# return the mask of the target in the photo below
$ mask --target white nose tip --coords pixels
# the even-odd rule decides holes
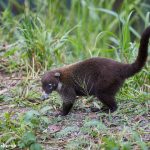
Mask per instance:
[[[48,99],[49,96],[50,95],[44,92],[41,97],[41,100],[44,100]]]

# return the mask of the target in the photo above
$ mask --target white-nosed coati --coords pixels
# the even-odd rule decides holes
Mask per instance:
[[[55,69],[44,74],[42,78],[42,87],[45,92],[45,93],[49,94],[53,91],[56,90],[61,96],[63,100],[63,109],[61,113],[61,115],[67,115],[72,107],[76,98],[76,96],[93,95],[97,97],[102,103],[108,107],[111,112],[115,111],[117,109],[117,105],[115,101],[115,95],[116,93],[122,85],[125,80],[126,79],[132,76],[136,73],[140,71],[145,64],[148,54],[148,45],[150,34],[150,27],[148,27],[143,33],[141,37],[139,50],[137,58],[134,63],[130,64],[125,64],[109,59],[97,57],[91,58],[84,61],[73,64],[56,69]]]

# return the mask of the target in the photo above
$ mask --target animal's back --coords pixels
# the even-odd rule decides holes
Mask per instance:
[[[80,93],[79,95],[85,94],[85,96],[88,92],[89,96],[90,95],[94,94],[97,89],[107,90],[109,86],[110,86],[115,83],[117,86],[117,82],[119,85],[121,80],[121,84],[124,80],[120,77],[119,73],[120,73],[119,69],[122,65],[122,64],[113,60],[104,58],[96,57],[94,57],[81,62],[80,62],[67,66],[64,67],[65,73],[66,71],[63,81],[66,81],[68,78],[72,80],[76,86],[76,89],[77,93]],[[80,92],[83,91],[84,90],[85,90],[84,92],[84,94]],[[81,89],[82,86],[82,90]],[[85,92],[87,92],[86,94]]]

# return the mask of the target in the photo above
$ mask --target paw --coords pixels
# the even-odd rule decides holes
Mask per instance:
[[[110,113],[109,112],[109,108],[105,106],[102,106],[102,109],[101,107],[100,112]]]

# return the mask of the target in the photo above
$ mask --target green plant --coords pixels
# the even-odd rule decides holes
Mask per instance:
[[[29,147],[30,150],[42,150],[42,148],[37,142],[36,144],[36,139],[35,135],[31,132],[28,132],[24,134],[18,144],[19,148],[25,148]]]

